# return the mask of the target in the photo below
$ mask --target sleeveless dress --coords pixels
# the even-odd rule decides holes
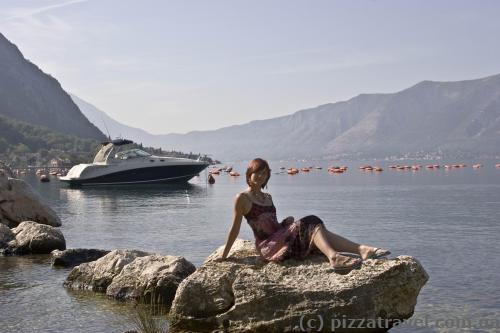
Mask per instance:
[[[295,221],[287,220],[286,219],[279,223],[276,216],[276,209],[274,205],[261,205],[257,204],[252,201],[252,206],[250,211],[244,216],[252,229],[255,237],[255,245],[257,250],[263,258],[269,261],[280,261],[291,258],[302,259],[312,252],[320,252],[313,243],[313,237],[323,223],[323,221],[316,216],[312,215],[307,216]]]

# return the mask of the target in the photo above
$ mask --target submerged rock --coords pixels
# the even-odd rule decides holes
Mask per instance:
[[[227,260],[220,262],[213,261],[223,252],[223,246],[208,257],[204,264],[182,282],[178,289],[170,312],[172,332],[180,331],[207,332],[220,329],[224,329],[230,332],[267,332],[304,331],[309,323],[316,325],[322,322],[322,327],[314,326],[313,331],[332,331],[332,325],[339,322],[332,319],[387,319],[389,323],[398,323],[412,316],[419,291],[428,279],[428,275],[417,260],[408,256],[400,256],[394,259],[372,259],[364,261],[360,269],[353,270],[346,274],[334,273],[323,255],[314,255],[304,260],[288,260],[280,263],[264,262],[258,254],[252,242],[238,239],[234,244]],[[385,331],[391,327],[385,327],[386,321],[381,329],[361,329],[354,332]],[[335,326],[334,332],[348,332],[353,330]]]
[[[61,226],[61,221],[55,212],[47,205],[43,203],[41,199],[34,191],[29,184],[20,179],[8,178],[4,170],[0,170],[0,223],[4,224],[11,228],[17,227],[23,221],[31,221],[52,226]]]
[[[111,251],[106,250],[94,249],[80,249],[68,249],[63,251],[55,250],[51,252],[52,258],[52,266],[59,267],[73,267],[79,265],[83,263],[94,261],[102,257]]]
[[[54,250],[64,250],[66,247],[65,239],[61,231],[57,228],[46,225],[39,224],[32,221],[24,221],[15,228],[10,230],[14,238],[9,241],[3,248],[3,252],[6,254],[47,254]]]
[[[97,260],[74,267],[64,283],[65,287],[73,289],[82,289],[105,293],[109,296],[118,299],[143,299],[148,303],[153,295],[156,299],[169,306],[181,281],[195,271],[195,266],[182,257],[176,256],[150,254],[142,251],[122,250],[114,250]]]

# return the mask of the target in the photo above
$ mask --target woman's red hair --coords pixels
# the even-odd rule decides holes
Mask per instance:
[[[259,158],[252,159],[249,163],[246,173],[246,181],[249,186],[250,186],[250,178],[253,172],[254,173],[259,172],[265,169],[268,173],[268,175],[265,181],[262,185],[261,187],[264,188],[267,184],[271,174],[271,171],[267,161],[263,159]]]

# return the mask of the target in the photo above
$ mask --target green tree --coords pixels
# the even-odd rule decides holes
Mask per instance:
[[[30,148],[26,145],[22,143],[18,143],[14,148],[14,153],[21,155],[25,154],[30,152]]]

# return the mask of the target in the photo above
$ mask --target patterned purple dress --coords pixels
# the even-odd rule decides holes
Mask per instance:
[[[317,216],[310,215],[296,221],[284,220],[279,224],[276,216],[276,209],[274,205],[260,205],[252,202],[251,210],[244,216],[252,229],[255,237],[255,244],[256,248],[263,258],[269,261],[280,261],[291,258],[302,259],[313,251],[320,252],[313,243],[313,237],[323,223]]]

